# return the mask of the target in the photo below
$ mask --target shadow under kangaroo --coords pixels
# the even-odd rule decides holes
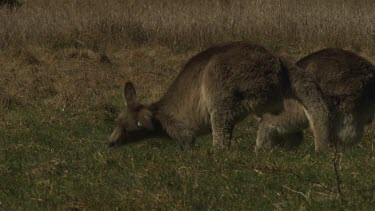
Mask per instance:
[[[349,146],[359,142],[362,138],[366,124],[370,124],[374,116],[375,104],[375,67],[365,59],[351,52],[340,49],[331,48],[318,51],[303,58],[296,63],[297,66],[304,68],[306,73],[310,73],[318,83],[331,110],[333,115],[333,130],[332,134],[335,141],[341,146]],[[303,139],[303,134],[302,130],[309,127],[308,116],[305,112],[303,106],[299,103],[290,99],[284,100],[284,111],[277,115],[267,114],[263,115],[259,125],[256,148],[258,150],[272,147],[278,145],[284,146],[288,148],[293,148],[299,145]]]
[[[113,146],[137,142],[149,137],[163,136],[177,140],[181,147],[188,147],[193,144],[197,136],[212,131],[213,139],[213,146],[221,148],[227,148],[231,142],[234,125],[249,114],[261,116],[266,113],[280,113],[283,109],[283,99],[294,99],[302,104],[309,117],[309,122],[313,127],[315,138],[316,150],[320,150],[328,146],[331,140],[330,129],[330,113],[317,84],[306,72],[280,59],[261,46],[256,44],[241,42],[235,42],[211,47],[195,56],[188,61],[167,91],[158,101],[149,105],[143,105],[138,101],[135,88],[131,82],[127,82],[124,89],[124,95],[127,106],[117,119],[115,129],[110,137],[109,146]]]

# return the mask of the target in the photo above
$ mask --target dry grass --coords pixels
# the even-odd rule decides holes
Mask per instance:
[[[318,0],[296,3],[292,0],[219,1],[208,0],[202,1],[158,1],[106,0],[58,1],[36,0],[28,2],[17,10],[0,9],[0,48],[1,52],[0,65],[0,86],[2,91],[1,104],[7,107],[17,104],[42,100],[58,108],[73,107],[86,109],[94,104],[108,100],[108,92],[119,91],[112,89],[121,87],[125,80],[134,80],[148,100],[156,99],[174,78],[183,62],[199,50],[213,43],[232,40],[251,40],[267,46],[282,55],[294,60],[322,47],[337,46],[356,50],[369,58],[374,58],[375,36],[375,14],[371,11],[375,3],[369,0],[358,1],[350,0],[340,0],[332,1]]]
[[[368,49],[373,50],[375,46],[375,14],[373,10],[375,2],[370,0],[357,1],[353,0],[316,0],[312,1],[276,0],[231,1],[225,0],[186,1],[182,0],[176,1],[163,0],[159,1],[145,0],[141,1],[129,0],[91,0],[73,1],[63,0],[57,1],[35,0],[28,3],[15,11],[0,10],[0,48],[19,47],[29,44],[45,45],[57,47],[76,46],[84,45],[96,49],[101,49],[115,46],[123,47],[149,43],[155,43],[175,49],[182,50],[204,47],[213,43],[231,40],[249,40],[261,43],[275,49],[289,49],[294,50],[319,48],[329,46],[347,47],[357,49]]]
[[[102,110],[112,108],[116,105],[122,105],[122,87],[125,81],[131,80],[135,82],[142,98],[147,101],[154,100],[160,96],[178,73],[180,67],[190,54],[175,54],[170,50],[164,47],[153,46],[129,50],[113,51],[108,54],[96,52],[86,48],[66,48],[58,50],[53,50],[45,48],[27,47],[18,51],[13,51],[8,54],[0,54],[0,78],[1,96],[0,107],[9,108],[16,106],[30,106],[43,105],[55,110],[62,110],[69,108],[77,111]]]

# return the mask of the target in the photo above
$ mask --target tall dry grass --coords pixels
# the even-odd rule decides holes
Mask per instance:
[[[54,0],[35,0],[27,2],[19,8],[15,9],[0,8],[0,107],[10,108],[19,105],[44,103],[49,107],[60,109],[71,108],[79,110],[100,110],[113,107],[113,99],[121,99],[121,88],[127,79],[135,82],[143,98],[148,100],[157,99],[174,79],[183,63],[200,49],[215,43],[234,40],[247,40],[260,43],[283,55],[295,60],[317,49],[330,46],[343,47],[365,52],[373,62],[374,57],[375,37],[375,1],[371,0],[241,0],[234,1],[226,0],[174,0]],[[185,52],[176,55],[176,50]],[[127,49],[134,46],[138,48]]]
[[[285,48],[292,49],[309,49],[328,46],[347,47],[354,49],[375,49],[375,1],[371,0],[255,0],[248,1],[244,0],[233,1],[225,0],[205,0],[201,1],[169,0],[60,0],[53,1],[45,0],[34,0],[28,2],[19,9],[10,11],[6,9],[0,9],[0,48],[21,47],[28,44],[58,47],[85,45],[94,48],[123,47],[148,43],[156,43],[175,49],[183,50],[202,47],[218,42],[232,40],[249,40],[261,43],[275,49]]]

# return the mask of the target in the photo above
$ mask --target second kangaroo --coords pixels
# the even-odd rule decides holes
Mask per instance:
[[[296,63],[299,67],[304,68],[304,72],[312,75],[321,88],[325,98],[331,108],[333,126],[332,133],[335,143],[341,146],[350,146],[359,142],[363,136],[365,125],[371,123],[375,110],[375,67],[368,61],[364,58],[352,52],[341,49],[333,48],[328,48],[313,53],[303,58]],[[265,149],[280,145],[289,148],[294,148],[301,144],[303,139],[303,130],[309,127],[308,116],[305,114],[304,109],[298,102],[289,99],[284,101],[284,111],[277,115],[269,114],[263,115],[259,125],[256,149]]]

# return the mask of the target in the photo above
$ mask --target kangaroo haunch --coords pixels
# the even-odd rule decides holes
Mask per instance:
[[[131,82],[126,83],[124,93],[127,106],[117,119],[115,128],[110,138],[109,146],[138,142],[148,137],[161,136],[167,136],[178,141],[181,146],[191,146],[198,135],[212,131],[214,146],[223,147],[229,147],[235,123],[250,114],[261,116],[266,113],[280,113],[283,109],[283,99],[295,99],[303,105],[313,129],[315,138],[316,150],[322,149],[330,144],[330,115],[328,107],[315,81],[299,68],[280,59],[261,46],[251,43],[235,42],[212,47],[196,55],[187,62],[175,80],[160,100],[149,105],[142,105],[137,98],[135,88]]]
[[[344,145],[352,145],[359,142],[362,138],[365,124],[370,124],[374,115],[375,105],[375,67],[365,59],[351,52],[340,49],[325,49],[309,55],[303,58],[295,64],[300,67],[306,69],[305,72],[311,74],[318,83],[331,110],[334,116],[332,118],[334,124],[332,134],[337,143]],[[281,113],[277,115],[267,114],[262,117],[258,130],[257,145],[256,149],[267,148],[278,145],[283,145],[289,148],[296,147],[302,142],[303,138],[302,130],[309,126],[308,119],[300,103],[292,100],[285,100],[284,105],[285,110]]]

